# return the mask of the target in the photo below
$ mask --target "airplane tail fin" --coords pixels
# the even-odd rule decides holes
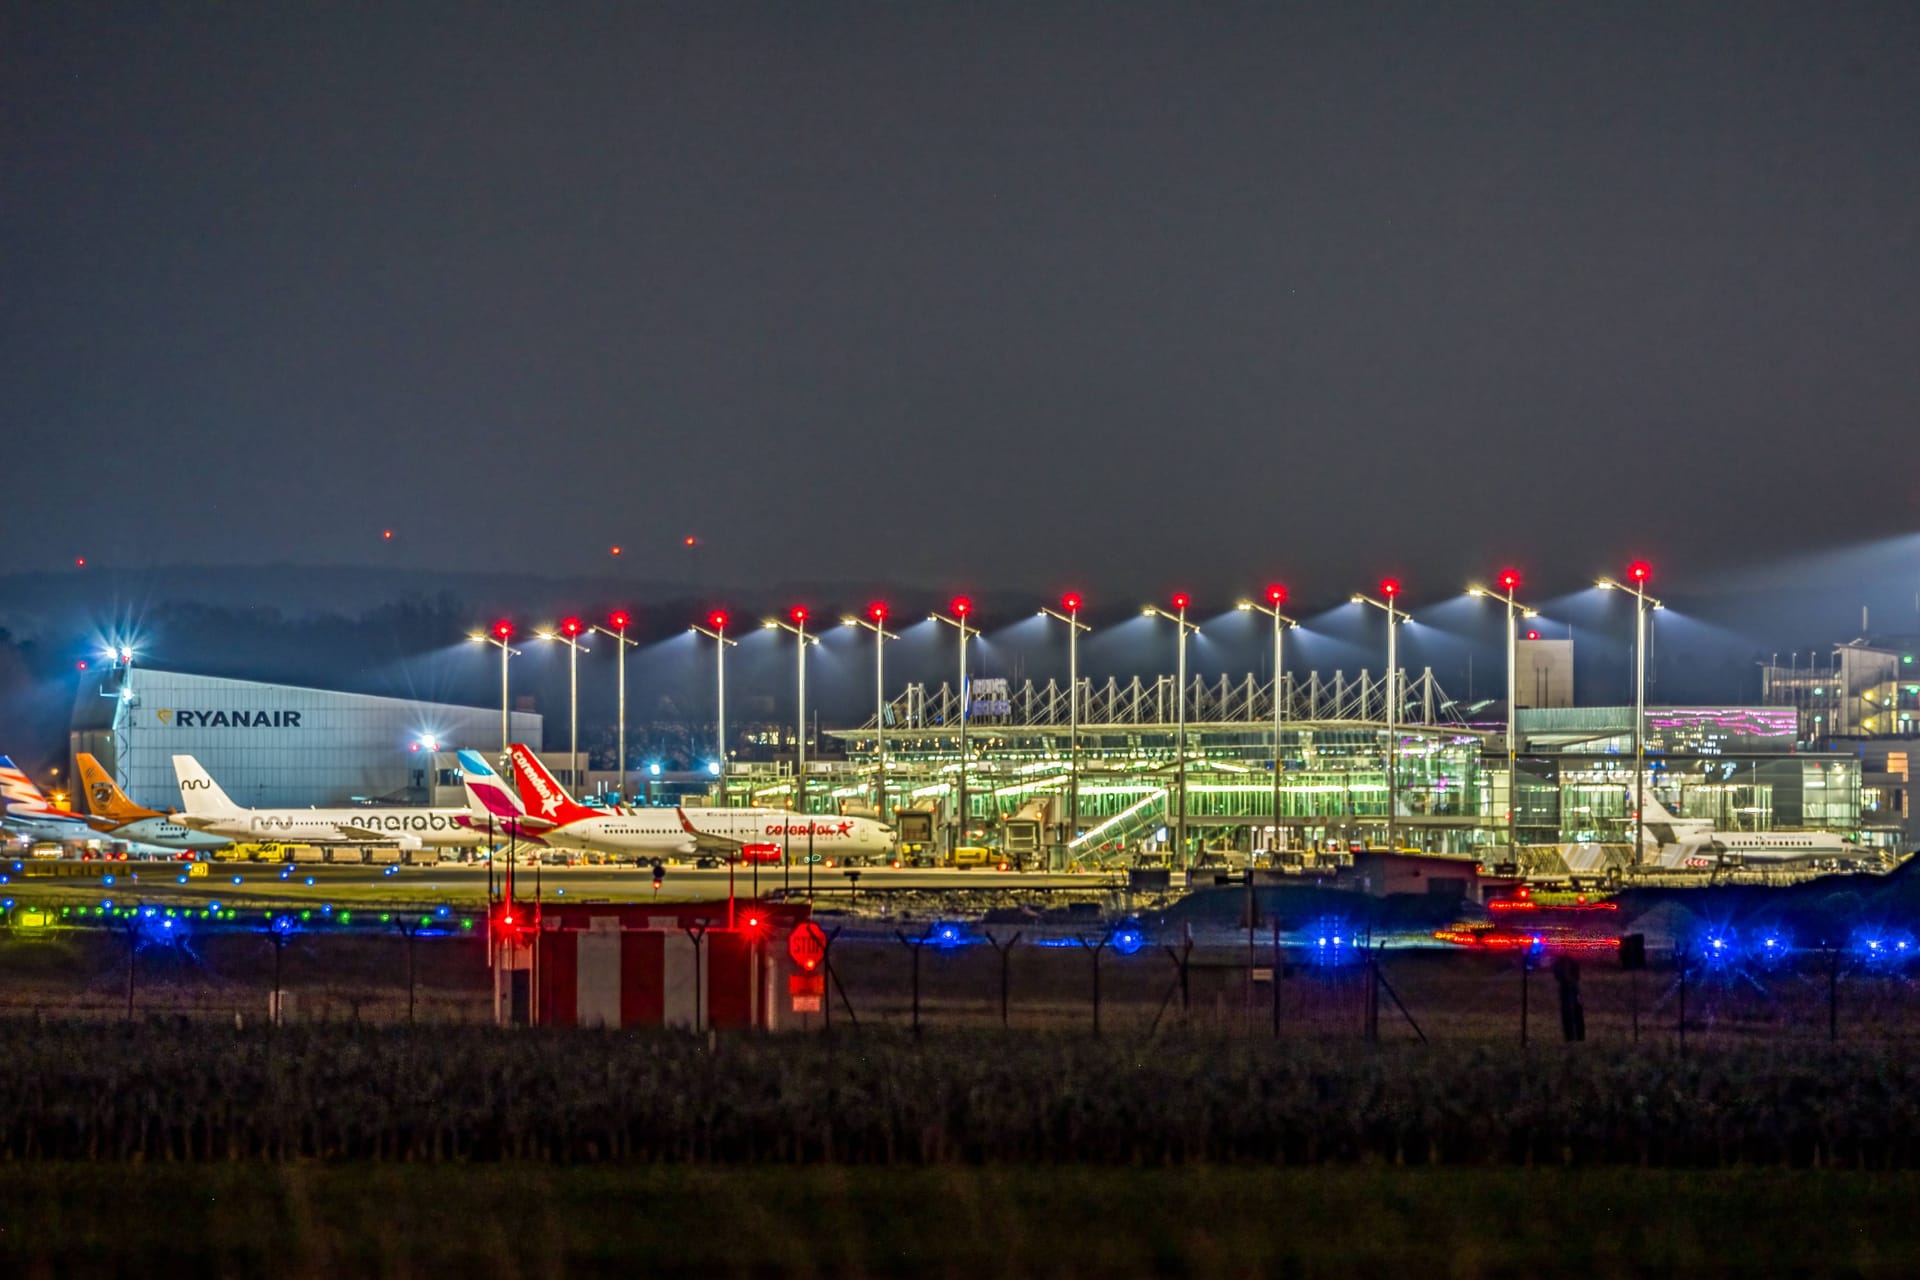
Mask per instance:
[[[513,743],[509,749],[515,770],[520,802],[528,815],[561,824],[599,815],[597,811],[577,803],[525,744]]]
[[[57,812],[46,796],[24,771],[17,767],[9,757],[0,755],[0,811],[15,810],[26,812]]]
[[[1679,821],[1655,796],[1648,794],[1644,796],[1645,811],[1642,819],[1647,822],[1672,825]]]
[[[496,819],[517,819],[524,816],[525,810],[515,793],[479,753],[463,749],[457,753],[464,779],[470,814],[483,821],[490,817]]]
[[[242,812],[192,755],[176,755],[172,758],[186,813],[206,817],[233,816]]]
[[[88,812],[97,817],[123,822],[163,816],[156,811],[134,804],[92,755],[83,752],[75,754],[81,783],[81,792]]]

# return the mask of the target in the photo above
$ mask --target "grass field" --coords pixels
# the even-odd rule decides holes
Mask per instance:
[[[1022,1277],[1455,1276],[1797,1275],[1908,1276],[1920,1251],[1920,1176],[1762,1171],[1283,1169],[1240,1167],[855,1169],[823,1167],[569,1169],[521,1166],[39,1165],[0,1166],[0,1271],[13,1275],[392,1276],[456,1274],[473,1279],[570,1275],[796,1277]]]

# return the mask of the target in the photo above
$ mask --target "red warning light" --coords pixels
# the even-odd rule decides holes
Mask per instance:
[[[966,618],[971,611],[972,605],[969,598],[962,596],[953,599],[950,606],[952,611],[956,617],[962,619]]]
[[[1267,588],[1266,595],[1269,603],[1276,608],[1285,603],[1287,596],[1286,588],[1279,584],[1272,584]]]
[[[1651,566],[1645,561],[1635,561],[1628,566],[1627,575],[1629,579],[1637,583],[1645,582],[1651,576]]]
[[[610,555],[614,557],[619,557],[622,553],[622,547],[618,544],[610,546]]]
[[[390,528],[383,531],[383,540],[391,541],[393,537],[393,532]]]
[[[578,617],[567,617],[560,622],[559,627],[561,634],[570,638],[579,636],[585,630],[581,621]]]
[[[504,641],[511,638],[514,631],[513,624],[508,620],[497,621],[492,631],[497,638]]]
[[[790,616],[793,622],[798,625],[804,625],[809,616],[809,612],[805,606],[795,606],[790,611]]]
[[[1526,639],[1530,640],[1539,640],[1542,634],[1537,630],[1530,629],[1527,633]]]
[[[1502,589],[1509,592],[1515,591],[1519,587],[1521,579],[1517,571],[1512,569],[1506,569],[1501,572],[1498,578],[1498,582]]]
[[[692,547],[696,546],[698,541],[695,535],[688,534],[683,538],[683,545],[687,547]]]
[[[877,623],[883,623],[888,615],[888,608],[884,602],[874,601],[868,608],[869,617]]]
[[[629,614],[624,609],[611,614],[609,620],[611,626],[617,630],[624,630],[630,625],[631,619]]]
[[[1083,602],[1082,597],[1077,593],[1070,592],[1063,597],[1062,602],[1063,608],[1070,613],[1076,613],[1082,608]]]
[[[83,659],[78,661],[76,665],[77,670],[84,671],[88,669],[88,664],[86,660]]]
[[[714,631],[723,631],[728,622],[728,615],[723,611],[716,610],[709,615],[708,624]]]
[[[87,561],[85,557],[78,557],[76,560],[76,568],[82,568],[86,567]]]
[[[1390,601],[1399,594],[1401,587],[1397,580],[1389,578],[1383,580],[1380,585],[1380,592]]]
[[[1174,594],[1171,601],[1174,608],[1178,610],[1184,610],[1189,607],[1190,601],[1190,596],[1183,592]]]

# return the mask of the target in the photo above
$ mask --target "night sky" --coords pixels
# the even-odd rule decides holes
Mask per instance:
[[[777,5],[412,6],[10,5],[0,19],[0,240],[0,435],[10,443],[0,573],[101,565],[292,563],[598,574],[616,542],[635,572],[750,587],[796,580],[1104,589],[1129,596],[1282,576],[1328,603],[1392,570],[1446,591],[1508,559],[1567,589],[1642,553],[1678,579],[1912,527],[1911,427],[1920,417],[1920,7],[1890,6]]]

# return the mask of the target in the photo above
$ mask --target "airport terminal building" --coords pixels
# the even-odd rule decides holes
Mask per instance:
[[[375,801],[393,804],[427,804],[444,780],[436,776],[436,753],[469,745],[497,751],[501,730],[500,709],[458,706],[118,665],[80,688],[72,720],[71,751],[92,753],[136,802],[160,809],[180,805],[171,756],[194,754],[238,805],[317,808]],[[542,717],[536,713],[515,711],[510,718],[514,740],[541,743]]]

